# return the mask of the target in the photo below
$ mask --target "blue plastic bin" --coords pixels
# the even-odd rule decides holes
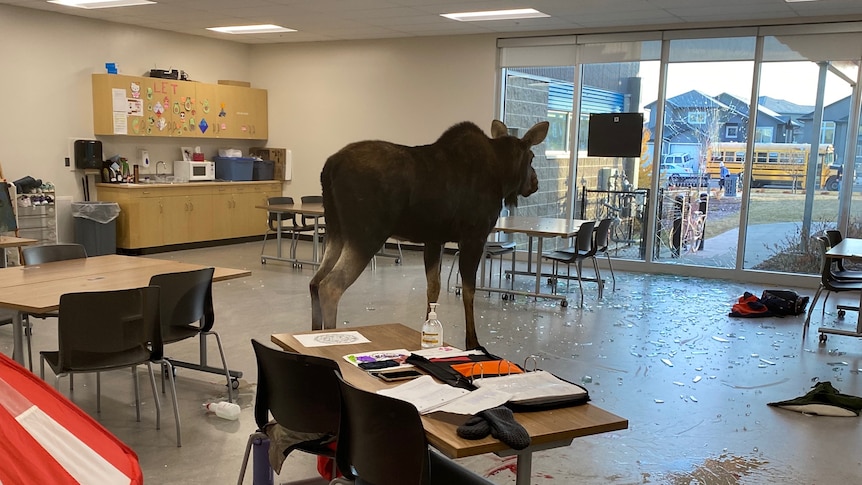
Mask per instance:
[[[217,179],[233,181],[249,181],[253,180],[253,170],[255,159],[242,157],[214,157],[216,176]]]

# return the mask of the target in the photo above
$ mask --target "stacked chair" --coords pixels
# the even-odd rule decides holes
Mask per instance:
[[[803,330],[803,339],[805,338],[809,325],[811,316],[820,296],[824,290],[827,292],[822,305],[822,314],[825,314],[825,304],[830,292],[862,292],[862,272],[845,270],[842,258],[833,258],[826,255],[827,251],[832,247],[829,236],[819,236],[814,238],[818,248],[821,260],[821,277],[820,284],[809,307]],[[839,316],[843,316],[846,310],[859,311],[859,306],[852,306],[838,305]],[[823,334],[820,339],[825,340]],[[840,232],[836,235],[840,238]],[[831,238],[835,239],[835,233]]]

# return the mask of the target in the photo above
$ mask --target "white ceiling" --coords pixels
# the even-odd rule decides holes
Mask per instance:
[[[821,0],[813,2],[787,3],[783,0],[158,0],[155,5],[87,10],[60,6],[43,0],[0,0],[0,4],[5,4],[201,36],[253,44],[493,33],[556,32],[616,30],[635,30],[650,26],[666,28],[689,25],[718,24],[723,25],[769,23],[776,19],[786,19],[788,23],[797,23],[818,17],[828,20],[862,20],[862,0]],[[552,17],[514,21],[460,22],[440,17],[441,13],[519,8],[536,8]],[[294,29],[299,32],[262,35],[232,35],[207,31],[206,27],[255,24],[270,23]]]

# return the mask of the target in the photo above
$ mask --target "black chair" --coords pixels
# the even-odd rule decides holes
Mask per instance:
[[[596,254],[602,253],[605,254],[612,277],[612,291],[615,291],[615,275],[613,269],[611,260],[608,249],[609,243],[611,225],[614,219],[607,218],[599,221],[599,222],[595,230],[595,236],[594,243]]]
[[[165,345],[177,342],[197,336],[200,338],[200,352],[199,363],[190,363],[169,358],[174,368],[179,367],[207,372],[218,373],[227,377],[228,399],[232,403],[232,377],[228,368],[220,336],[212,330],[214,323],[214,314],[212,296],[212,281],[214,268],[204,268],[192,271],[161,274],[151,277],[149,285],[161,287],[160,310],[162,340]],[[222,368],[209,367],[207,363],[206,338],[209,334],[215,337],[222,363]]]
[[[336,479],[331,483],[366,485],[487,485],[491,482],[429,448],[420,416],[415,407],[408,402],[358,389],[347,383],[338,375],[339,386],[341,391],[341,421],[336,455],[339,470],[345,475],[345,479]]]
[[[569,251],[554,251],[542,254],[542,257],[553,262],[553,276],[550,278],[552,283],[552,292],[556,294],[556,287],[558,275],[558,267],[560,263],[566,264],[567,270],[566,276],[567,282],[566,290],[568,293],[570,278],[570,266],[576,263],[577,276],[580,292],[580,305],[583,306],[584,295],[582,277],[582,265],[584,260],[588,259],[592,259],[597,280],[599,287],[599,296],[601,299],[602,289],[602,285],[597,263],[595,257],[596,251],[596,247],[593,243],[595,225],[595,221],[589,221],[581,224],[576,235],[574,247]]]
[[[289,213],[282,213],[281,218],[281,226],[277,227],[278,223],[278,213],[270,211],[268,212],[267,229],[264,235],[261,255],[264,255],[267,239],[272,234],[290,234],[295,225],[294,220],[295,214]],[[295,200],[291,197],[283,197],[271,197],[267,199],[267,205],[293,205]],[[296,258],[292,250],[291,257]]]
[[[292,229],[293,239],[292,246],[293,256],[295,259],[296,244],[301,233],[310,233],[314,238],[315,224],[317,220],[317,237],[321,237],[321,245],[325,251],[326,233],[326,226],[325,221],[322,217],[302,215],[298,222],[295,218],[294,221],[294,226]],[[323,204],[323,196],[314,196],[300,196],[301,204]]]
[[[65,294],[61,296],[58,326],[58,351],[41,351],[40,375],[44,380],[44,370],[46,362],[55,374],[55,388],[59,383],[60,377],[77,373],[96,373],[97,413],[101,411],[101,393],[100,372],[130,367],[134,381],[137,420],[140,421],[140,402],[137,365],[147,364],[156,408],[156,428],[160,429],[161,417],[159,399],[151,363],[170,365],[163,358],[163,349],[159,326],[159,287],[145,287],[132,289]],[[170,379],[177,435],[177,446],[181,446],[180,422],[172,372]]]
[[[242,485],[246,470],[252,444],[257,439],[267,439],[265,429],[270,422],[270,413],[275,423],[294,432],[321,434],[327,438],[298,443],[285,451],[285,456],[295,449],[308,453],[334,458],[336,453],[323,443],[338,433],[340,414],[340,402],[337,375],[339,368],[337,363],[329,359],[287,352],[268,347],[253,339],[252,343],[258,366],[258,380],[254,412],[257,430],[249,436],[237,484]]]
[[[22,248],[22,252],[23,260],[25,265],[33,265],[65,260],[78,259],[87,257],[86,249],[83,245],[70,243],[61,243],[59,244],[52,244],[33,246],[27,246]]]
[[[808,329],[811,316],[821,294],[824,290],[827,292],[822,305],[822,314],[825,314],[825,304],[830,292],[840,293],[841,292],[858,292],[862,291],[862,280],[840,280],[835,277],[832,271],[832,259],[826,255],[829,245],[828,238],[824,236],[819,236],[814,238],[818,246],[821,259],[821,279],[820,284],[809,307],[803,329],[803,339],[805,338]],[[839,305],[838,307],[841,317],[845,310],[859,311],[859,307]]]
[[[30,266],[40,264],[66,260],[82,259],[87,257],[86,249],[83,245],[71,243],[60,243],[23,247],[22,251],[23,263]],[[31,345],[32,325],[28,318],[32,317],[42,319],[59,317],[57,312],[48,312],[50,313],[28,314],[24,314],[24,330],[27,341],[27,347],[29,364],[29,368],[33,370],[32,359],[32,350]]]
[[[510,270],[513,274],[515,270],[517,244],[513,241],[503,241],[489,240],[493,238],[496,239],[496,234],[492,233],[484,247],[483,259],[491,259],[488,272],[488,286],[493,285],[493,259],[497,258],[499,262],[498,281],[498,287],[502,289],[503,269],[503,256],[511,253],[511,268]],[[455,252],[453,261],[447,279],[447,290],[450,286],[451,277],[456,266],[458,265],[460,250]],[[459,285],[459,273],[455,273],[456,277],[456,287]],[[480,286],[485,286],[484,282],[485,274],[481,275],[482,280]],[[514,274],[510,283],[514,284]],[[456,295],[460,291],[456,288]]]

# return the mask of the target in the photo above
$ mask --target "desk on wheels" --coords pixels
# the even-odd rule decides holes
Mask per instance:
[[[261,255],[261,263],[265,265],[268,260],[275,260],[279,261],[290,262],[295,265],[308,264],[314,266],[319,266],[321,253],[320,246],[320,242],[319,219],[325,215],[322,203],[305,203],[303,204],[287,204],[257,205],[256,208],[263,209],[276,214],[277,222],[277,248],[275,256]],[[313,247],[312,260],[301,260],[295,257],[286,258],[282,256],[282,222],[285,216],[289,216],[295,214],[313,218],[314,222],[313,227]]]
[[[457,436],[456,430],[468,417],[442,413],[431,413],[421,417],[429,443],[449,458],[458,458],[493,452],[501,456],[517,455],[517,485],[526,485],[530,483],[532,452],[570,445],[574,438],[619,430],[628,429],[628,421],[589,403],[576,406],[550,410],[522,413],[515,413],[516,420],[526,428],[531,438],[531,445],[523,450],[513,450],[505,444],[489,436],[479,440],[466,440]],[[372,392],[398,384],[388,383],[374,377],[343,359],[346,354],[398,348],[416,349],[420,341],[420,333],[400,324],[384,324],[349,329],[357,331],[368,339],[369,343],[315,347],[305,347],[291,334],[273,334],[270,340],[283,349],[292,352],[329,358],[337,362],[346,381],[359,388]],[[300,334],[329,333],[334,330],[320,330]]]
[[[103,291],[126,289],[147,286],[151,277],[158,274],[197,270],[207,266],[150,258],[116,255],[105,255],[29,266],[19,266],[0,269],[0,307],[16,310],[13,320],[14,355],[17,361],[23,365],[23,315],[27,313],[36,314],[54,312],[58,310],[61,295],[72,292]],[[249,276],[251,271],[216,267],[213,277],[214,282]],[[241,372],[231,371],[232,377],[242,377]],[[205,354],[201,354],[201,364],[205,365]],[[223,375],[223,370],[218,369],[218,373]]]
[[[825,253],[827,257],[836,259],[845,258],[857,260],[862,260],[862,239],[850,238],[845,238],[838,244]],[[822,327],[818,329],[821,341],[826,341],[826,334],[831,334],[858,337],[862,337],[862,292],[860,292],[860,304],[857,319],[857,323],[855,331]]]
[[[5,268],[7,264],[6,248],[18,248],[25,246],[36,244],[40,241],[36,239],[24,238],[9,236],[0,236],[0,268]]]
[[[565,307],[567,303],[566,295],[546,293],[541,293],[543,238],[553,238],[558,237],[566,239],[576,236],[580,227],[587,220],[519,216],[499,217],[494,230],[507,233],[520,233],[528,236],[527,272],[512,271],[512,281],[515,274],[530,275],[535,275],[535,287],[534,292],[514,291],[514,282],[510,285],[510,289],[490,288],[477,288],[477,290],[502,292],[506,294],[530,296],[538,298],[556,299],[561,300],[561,305]],[[535,253],[533,249],[533,238],[538,238]],[[533,272],[533,261],[534,257],[536,268]]]

